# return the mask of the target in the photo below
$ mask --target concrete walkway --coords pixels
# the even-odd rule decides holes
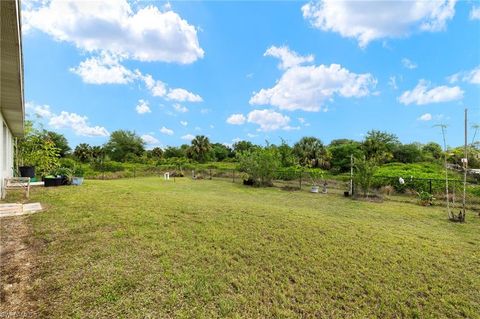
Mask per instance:
[[[3,217],[18,216],[40,212],[43,209],[40,203],[19,204],[15,203],[11,203],[6,204],[0,204],[0,218]]]

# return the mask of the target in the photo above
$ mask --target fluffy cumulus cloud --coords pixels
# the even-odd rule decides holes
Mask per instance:
[[[365,47],[372,41],[379,39],[404,37],[415,31],[428,31],[432,32],[444,30],[448,21],[454,17],[456,0],[449,0],[427,1],[422,0],[400,1],[353,1],[331,0],[321,0],[305,4],[302,8],[303,16],[315,27],[324,31],[330,31],[338,33],[342,36],[356,39],[361,47]]]
[[[90,126],[88,123],[88,117],[73,113],[63,111],[59,114],[54,113],[49,105],[40,105],[28,100],[25,104],[27,114],[39,117],[48,121],[49,126],[55,129],[72,129],[76,135],[91,137],[96,136],[109,136],[109,132],[104,127],[98,126]]]
[[[280,129],[287,130],[298,129],[289,126],[290,118],[286,116],[272,110],[266,109],[261,110],[254,110],[249,113],[247,117],[248,122],[251,123],[256,124],[260,126],[258,131],[262,131],[266,132]]]
[[[160,127],[160,131],[162,134],[169,135],[173,135],[174,133],[175,132],[171,129],[169,129],[164,126],[161,129]]]
[[[160,143],[158,139],[153,136],[149,134],[144,134],[146,135],[142,135],[141,138],[147,145],[158,145]]]
[[[426,113],[422,115],[417,119],[420,121],[431,121],[432,119],[432,115],[430,113]]]
[[[150,109],[148,101],[146,101],[142,99],[140,99],[135,109],[138,114],[142,114],[151,113],[151,109]]]
[[[420,80],[416,87],[414,89],[406,91],[398,98],[399,102],[405,105],[413,104],[422,105],[434,103],[448,102],[462,99],[464,92],[457,86],[451,87],[447,86],[443,86],[431,87],[429,83],[424,80]]]
[[[88,119],[86,116],[82,116],[75,113],[65,112],[67,111],[63,111],[58,115],[54,115],[50,118],[49,123],[50,126],[56,129],[68,128],[73,130],[76,135],[93,137],[94,136],[108,136],[109,134],[107,130],[103,127],[99,126],[92,126],[88,125]]]
[[[160,80],[156,80],[149,74],[143,74],[138,69],[134,71],[127,69],[121,62],[121,58],[103,52],[99,57],[91,57],[82,62],[76,67],[70,69],[70,71],[80,76],[85,83],[92,84],[127,84],[136,81],[142,83],[150,92],[152,96],[166,98],[164,99],[181,102],[203,102],[202,97],[187,90],[182,88],[168,88],[168,85]]]
[[[475,7],[472,8],[470,12],[470,19],[473,20],[480,20],[480,7],[475,6]]]
[[[455,83],[461,81],[473,84],[480,84],[480,65],[475,68],[469,71],[464,71],[456,73],[448,77],[449,82],[451,83]]]
[[[58,41],[70,42],[80,49],[90,52],[99,52],[103,51],[141,61],[153,61],[172,62],[184,64],[191,63],[204,56],[204,51],[199,45],[196,28],[167,7],[162,13],[157,7],[149,5],[134,12],[127,0],[82,1],[66,0],[39,1],[40,5],[25,7],[22,16],[24,30],[37,29],[48,34]]]
[[[376,86],[376,80],[370,73],[358,74],[352,72],[338,64],[333,64],[329,65],[308,65],[304,66],[300,65],[295,65],[287,69],[272,88],[264,89],[254,93],[249,102],[252,105],[271,105],[288,111],[300,110],[316,112],[320,111],[325,102],[331,99],[336,95],[349,98],[352,97],[362,97],[370,94],[370,89]],[[282,61],[281,67],[286,66]]]
[[[181,137],[181,139],[188,141],[190,141],[194,139],[195,137],[195,136],[191,134],[187,134]]]
[[[278,58],[281,61],[279,65],[279,69],[286,69],[306,63],[311,63],[314,59],[314,55],[302,56],[295,52],[290,50],[288,47],[284,46],[280,47],[272,46],[264,53],[264,56],[269,56]]]
[[[184,89],[180,88],[175,88],[177,89],[170,89],[167,95],[166,94],[167,99],[182,102],[202,102],[203,100],[200,96],[192,93]]]
[[[180,124],[185,127],[189,124],[188,123],[187,121],[180,121]]]
[[[246,117],[242,114],[233,114],[229,116],[226,121],[228,124],[237,125],[241,125],[245,123],[246,121]]]
[[[29,101],[28,100],[25,104],[26,111],[28,115],[34,115],[41,118],[49,118],[53,116],[53,114],[49,105],[38,105],[33,102]]]
[[[94,84],[126,84],[132,82],[136,77],[135,73],[124,67],[119,61],[119,59],[104,52],[101,56],[95,57],[91,57],[82,62],[76,68],[70,68],[70,71],[80,76],[85,83]]]

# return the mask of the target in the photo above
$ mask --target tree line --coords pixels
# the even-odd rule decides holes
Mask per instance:
[[[192,139],[190,143],[177,146],[169,146],[165,148],[156,147],[147,151],[145,142],[135,132],[126,130],[118,130],[111,134],[108,142],[101,146],[92,146],[86,143],[79,144],[70,154],[65,139],[57,139],[58,145],[63,151],[61,156],[72,156],[77,160],[84,163],[94,160],[103,159],[121,162],[146,163],[155,164],[162,161],[166,162],[177,159],[199,163],[229,161],[238,161],[240,154],[249,153],[264,149],[274,150],[275,155],[278,159],[281,167],[288,167],[296,165],[322,169],[340,173],[350,170],[350,156],[372,160],[379,164],[383,164],[393,162],[410,163],[440,161],[444,154],[442,148],[438,143],[432,142],[424,144],[418,143],[402,144],[396,135],[386,132],[372,130],[367,133],[362,142],[349,139],[336,139],[325,145],[318,137],[303,137],[291,146],[283,139],[279,145],[267,143],[264,147],[245,140],[235,142],[231,147],[221,143],[212,143],[208,137],[199,135]],[[479,142],[470,146],[469,167],[480,167],[480,151]],[[463,154],[463,147],[448,149],[447,154],[450,163],[460,165]]]

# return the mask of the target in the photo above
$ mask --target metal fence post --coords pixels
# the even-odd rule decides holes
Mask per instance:
[[[432,190],[432,179],[429,179],[429,193],[432,194],[433,193]]]
[[[300,171],[299,186],[300,191],[302,188],[302,183],[303,171]]]

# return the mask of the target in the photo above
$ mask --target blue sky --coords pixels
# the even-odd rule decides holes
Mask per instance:
[[[463,108],[469,107],[471,124],[480,122],[480,3],[465,1],[340,2],[336,1],[304,2],[201,2],[91,1],[75,2],[55,1],[24,1],[22,14],[25,79],[25,95],[29,117],[37,119],[45,128],[63,133],[73,146],[83,142],[95,145],[106,143],[109,133],[119,129],[130,129],[143,136],[149,147],[186,144],[193,135],[202,134],[216,142],[231,143],[242,138],[262,145],[266,140],[276,144],[282,137],[292,144],[303,136],[315,136],[327,143],[336,138],[361,139],[369,129],[385,130],[396,134],[404,142],[441,142],[440,130],[432,127],[440,122],[448,125],[448,144],[462,144]]]

